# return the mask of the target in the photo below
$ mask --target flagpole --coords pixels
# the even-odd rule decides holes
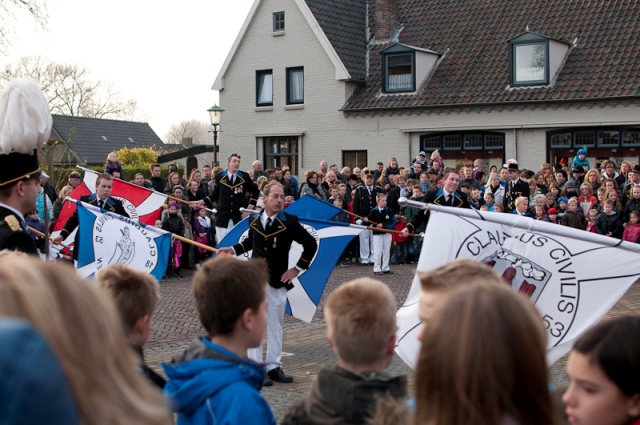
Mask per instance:
[[[36,229],[35,229],[30,226],[26,226],[26,229],[30,231],[31,231],[37,235],[47,239],[52,242],[53,242],[53,238],[49,237],[44,233],[41,232]],[[70,247],[61,243],[60,244],[60,245],[67,249],[71,249]]]
[[[162,193],[160,194],[167,198],[187,205],[193,207],[191,202],[168,195]],[[150,192],[155,193],[161,193],[156,191],[152,189],[147,188],[143,186],[139,186],[133,183],[128,182],[120,179],[123,183],[134,186],[134,187],[143,189]],[[76,167],[86,172],[90,172],[94,173],[99,174],[97,171],[85,168],[77,164]],[[198,208],[203,208],[208,211],[215,214],[217,213],[217,211],[203,207]]]
[[[216,253],[218,252],[218,250],[209,246],[189,239],[175,234],[171,234],[173,238],[181,241],[207,250],[211,252]]]

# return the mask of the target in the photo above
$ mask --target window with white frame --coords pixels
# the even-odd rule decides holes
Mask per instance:
[[[390,53],[384,55],[384,92],[411,92],[415,91],[415,52],[406,52],[404,53]]]
[[[286,102],[288,105],[297,104],[304,104],[304,67],[296,67],[294,68],[287,68],[286,72],[287,96]]]
[[[272,70],[261,70],[256,72],[256,106],[273,106],[273,75]]]

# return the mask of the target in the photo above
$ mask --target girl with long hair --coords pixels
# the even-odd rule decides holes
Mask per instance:
[[[137,357],[126,340],[120,319],[107,293],[98,291],[77,276],[73,268],[53,262],[44,262],[39,259],[11,252],[2,252],[0,256],[0,316],[27,319],[49,344],[57,358],[74,395],[82,423],[100,425],[131,424],[171,424],[171,417],[163,406],[162,394],[145,381],[144,377],[137,372]]]
[[[553,423],[553,410],[548,386],[545,356],[546,350],[546,334],[539,315],[531,303],[522,295],[505,286],[483,286],[470,287],[458,290],[437,310],[424,331],[416,378],[416,411],[414,423],[422,425],[498,425],[503,424],[536,425]]]

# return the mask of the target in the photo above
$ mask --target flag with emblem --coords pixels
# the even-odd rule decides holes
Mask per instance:
[[[472,259],[489,264],[504,279],[505,283],[528,297],[536,306],[547,331],[548,343],[547,360],[551,365],[571,349],[577,337],[600,320],[640,276],[639,245],[600,235],[512,214],[502,214],[429,205],[431,211],[417,270],[426,271],[434,269],[448,261],[459,258]],[[415,368],[420,347],[417,337],[421,325],[418,317],[420,284],[416,275],[406,300],[397,313],[398,330],[396,352],[410,366]]]
[[[167,267],[172,236],[170,232],[103,210],[86,203],[75,201],[77,207],[80,233],[80,244],[82,248],[78,254],[77,270],[78,274],[84,277],[91,277],[99,270],[111,264],[122,264],[151,274],[160,282]]]
[[[343,210],[312,196],[304,196],[283,211],[298,216],[299,221],[316,241],[318,249],[308,269],[301,272],[293,281],[294,287],[287,294],[286,313],[306,322],[310,323],[314,315],[332,271],[340,256],[350,241],[364,229],[360,226],[356,227],[343,223],[327,220]],[[249,228],[248,219],[243,219],[232,229],[217,246],[224,247],[232,246],[248,237]],[[294,241],[289,254],[289,268],[294,268],[303,251],[302,246]],[[252,250],[238,257],[242,259],[251,259]]]
[[[163,206],[167,199],[167,195],[118,179],[114,179],[111,197],[115,198],[121,201],[126,212],[133,220],[153,226],[161,214]],[[95,193],[96,181],[99,173],[92,170],[82,169],[85,171],[83,180],[79,186],[68,196],[72,199],[80,199],[81,196],[87,196]],[[52,234],[53,238],[58,235],[68,220],[76,210],[76,202],[66,201],[63,205],[58,219],[55,224]],[[76,228],[62,243],[68,246],[73,246]]]

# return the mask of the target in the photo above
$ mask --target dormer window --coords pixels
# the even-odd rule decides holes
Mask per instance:
[[[383,59],[382,75],[383,83],[383,92],[388,93],[392,93],[415,92],[417,88],[417,82],[422,82],[437,61],[439,54],[435,52],[398,43],[387,48],[382,51]]]
[[[552,79],[559,71],[562,63],[569,48],[569,44],[562,41],[552,39],[545,36],[526,31],[526,32],[509,40],[510,78],[510,84],[513,86],[534,86],[549,85]]]

